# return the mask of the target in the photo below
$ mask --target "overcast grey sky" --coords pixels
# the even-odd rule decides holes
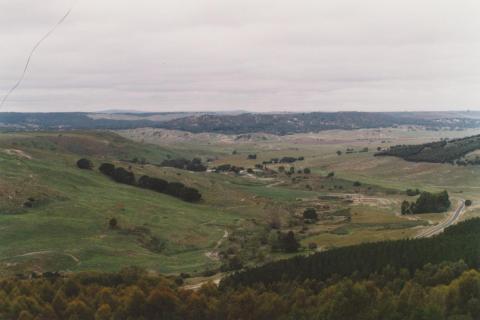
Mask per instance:
[[[122,108],[155,111],[203,110],[306,111],[363,110],[371,111],[480,109],[480,1],[474,0],[160,0],[78,0],[72,13],[61,27],[37,50],[23,85],[13,93],[2,111],[87,111]],[[0,0],[0,98],[12,86],[20,75],[27,55],[37,40],[51,28],[72,4],[72,0]]]

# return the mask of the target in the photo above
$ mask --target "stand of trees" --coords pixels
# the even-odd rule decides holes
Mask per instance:
[[[181,199],[185,201],[192,202],[197,202],[201,199],[201,195],[197,189],[185,186],[184,184],[176,182],[168,182],[162,179],[151,177],[144,175],[139,180],[138,185],[143,188],[149,189],[154,191],[167,194]]]
[[[214,171],[218,173],[223,172],[233,172],[237,174],[246,169],[243,167],[239,167],[229,164],[222,164],[224,165],[220,165],[215,168],[214,167]]]
[[[360,244],[361,245],[343,247],[313,254],[307,257],[301,256],[286,260],[282,260],[244,271],[238,272],[222,281],[222,286],[237,287],[257,284],[268,285],[282,280],[295,281],[293,280],[303,281],[307,279],[314,279],[322,282],[335,275],[342,277],[355,275],[356,278],[368,277],[372,273],[378,272],[388,265],[395,270],[405,269],[412,273],[416,269],[420,268],[428,263],[436,264],[445,261],[455,261],[462,260],[466,262],[469,267],[480,267],[480,218],[475,218],[447,228],[445,232],[435,237],[422,239],[411,239]]]
[[[401,207],[401,214],[410,214],[433,213],[438,213],[447,211],[450,207],[451,203],[447,191],[442,191],[444,192],[437,193],[421,192],[417,200],[414,202],[403,201]]]
[[[399,145],[393,146],[386,150],[375,153],[375,156],[396,156],[408,161],[420,162],[449,163],[453,164],[458,162],[459,165],[474,164],[478,164],[477,160],[468,160],[462,159],[464,156],[473,151],[480,149],[480,135],[468,137],[459,139],[445,140],[434,142],[417,145]]]
[[[136,182],[134,173],[127,170],[121,167],[116,167],[110,163],[103,163],[99,168],[100,172],[110,177],[117,182],[130,185],[134,185],[143,188],[170,195],[188,202],[197,202],[201,200],[201,194],[197,189],[185,186],[184,184],[177,182],[168,182],[165,180],[144,175]]]
[[[199,172],[207,171],[207,167],[203,164],[202,163],[201,159],[197,158],[191,159],[193,160],[189,160],[182,158],[178,158],[180,159],[172,159],[164,160],[160,165],[160,166],[167,167],[172,167],[184,170]]]
[[[155,320],[159,319],[180,320],[229,320],[238,319],[261,320],[272,319],[367,320],[476,320],[480,312],[480,273],[463,260],[455,260],[424,264],[420,267],[408,266],[409,260],[403,266],[383,264],[367,273],[352,273],[347,276],[337,273],[321,279],[317,275],[315,265],[295,264],[283,271],[283,275],[275,272],[275,279],[267,283],[261,282],[231,286],[224,282],[218,287],[210,283],[204,285],[195,292],[181,287],[184,275],[176,277],[166,277],[153,274],[137,268],[126,268],[117,273],[84,272],[64,275],[51,272],[29,278],[21,276],[0,278],[0,319],[42,319],[57,320],[64,319],[101,320],[134,319]],[[447,231],[445,236],[452,237],[460,232],[479,233],[478,222]],[[359,257],[355,255],[337,266],[347,265]],[[338,261],[331,261],[331,271]],[[412,252],[407,258],[414,256],[416,252]],[[391,255],[402,255],[402,251]]]

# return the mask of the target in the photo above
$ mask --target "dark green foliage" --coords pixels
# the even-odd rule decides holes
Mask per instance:
[[[130,185],[135,185],[139,187],[170,195],[188,202],[198,202],[202,198],[201,194],[197,189],[185,186],[184,184],[177,182],[172,182],[170,183],[160,178],[150,177],[145,175],[140,178],[136,184],[134,173],[126,170],[120,167],[116,168],[113,164],[105,163],[100,166],[99,170],[104,174],[109,176],[117,182]]]
[[[409,203],[406,201],[402,202],[401,212],[404,214],[413,213],[411,214],[432,213],[438,213],[447,211],[450,207],[451,203],[447,191],[442,191],[444,192],[436,193],[422,192],[416,202]]]
[[[465,206],[471,206],[472,204],[472,200],[467,200],[469,199],[465,200]]]
[[[361,183],[359,181],[355,181],[353,184],[353,186],[357,187],[361,186]]]
[[[124,184],[133,185],[135,184],[135,177],[133,172],[128,171],[121,167],[117,167],[119,168],[115,168],[113,178],[116,182]]]
[[[278,319],[365,320],[442,320],[477,319],[480,296],[480,272],[469,269],[463,261],[427,264],[411,272],[404,269],[396,270],[388,265],[364,279],[354,276],[346,278],[334,276],[324,281],[308,279],[302,281],[283,279],[268,285],[217,288],[214,284],[205,284],[196,291],[178,287],[183,284],[183,276],[168,276],[154,275],[136,268],[128,268],[116,273],[85,272],[51,277],[44,274],[28,279],[20,277],[3,277],[0,281],[0,319],[47,319],[51,320],[72,319],[104,320],[108,319],[181,320],[201,320],[242,319],[255,320]],[[232,267],[237,264],[232,260]]]
[[[333,172],[329,172],[327,175],[327,177],[332,178],[330,177],[334,177],[335,173]]]
[[[93,167],[93,163],[88,159],[84,158],[77,160],[77,167],[81,169],[91,170]]]
[[[118,223],[117,219],[113,217],[113,219],[112,217],[109,221],[109,228],[112,229],[117,229],[118,227]]]
[[[294,157],[282,157],[279,161],[279,163],[293,163],[297,161],[298,159]]]
[[[269,284],[281,280],[295,280],[314,279],[323,281],[335,274],[342,276],[349,276],[355,273],[357,277],[365,277],[374,272],[378,272],[388,265],[395,270],[405,269],[412,272],[428,263],[439,263],[443,261],[453,261],[464,260],[471,267],[480,267],[480,218],[475,218],[447,228],[444,233],[432,238],[386,241],[339,248],[314,254],[307,257],[296,257],[292,259],[274,262],[263,266],[234,274],[223,281],[224,285],[251,285],[255,283]]]
[[[112,177],[113,177],[115,171],[115,167],[113,164],[109,163],[104,163],[99,167],[99,171],[105,175]]]
[[[303,214],[303,218],[315,221],[318,219],[318,215],[315,209],[313,208],[308,208],[304,210]]]
[[[257,155],[255,154],[249,154],[247,158],[247,159],[252,160],[253,160],[257,159]]]
[[[228,164],[224,164],[219,166],[214,169],[217,173],[224,172],[228,172],[241,173],[239,172],[245,169],[242,167],[237,167],[233,165]]]
[[[179,159],[172,159],[164,160],[160,165],[164,167],[172,167],[185,170],[198,172],[207,171],[207,166],[203,165],[201,159],[197,158],[195,158],[191,160],[181,158]]]
[[[140,187],[153,190],[161,193],[165,193],[167,189],[168,183],[167,181],[159,178],[150,177],[145,175],[139,179],[138,184]]]
[[[405,200],[404,200],[401,205],[401,214],[403,215],[408,214],[412,214],[411,210],[411,206],[409,202]]]
[[[420,190],[418,189],[407,189],[406,192],[407,196],[416,196],[420,194]]]
[[[460,165],[466,165],[468,162],[462,159],[465,155],[473,151],[480,149],[480,135],[473,136],[459,139],[448,140],[450,141],[445,140],[417,145],[399,145],[393,146],[386,150],[376,153],[375,156],[396,156],[408,161],[442,163],[456,163]],[[471,163],[474,164],[475,161]]]
[[[279,232],[279,239],[280,245],[283,251],[289,253],[296,252],[300,246],[300,245],[296,239],[293,231],[290,231],[284,234]]]
[[[170,183],[162,179],[151,177],[144,175],[139,180],[138,185],[143,188],[149,189],[154,191],[167,194],[181,199],[188,202],[196,202],[201,199],[201,195],[197,190],[193,188],[187,187],[183,184],[178,182],[172,182]]]
[[[303,171],[304,174],[310,174],[311,173],[311,169],[307,168],[304,168]]]

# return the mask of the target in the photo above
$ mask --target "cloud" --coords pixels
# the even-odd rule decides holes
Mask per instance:
[[[166,0],[162,1],[146,0],[79,0],[69,19],[39,48],[23,85],[12,95],[4,109],[14,111],[55,111],[98,110],[108,108],[132,108],[153,111],[246,109],[251,111],[318,110],[424,110],[480,107],[480,18],[480,3],[476,1],[430,0],[419,1],[350,0],[302,1],[270,0]],[[4,93],[18,77],[26,55],[38,38],[56,22],[71,4],[70,0],[0,0],[0,39],[2,43],[0,54],[0,94]]]

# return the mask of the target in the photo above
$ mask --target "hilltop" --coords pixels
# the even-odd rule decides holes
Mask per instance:
[[[444,128],[451,129],[474,128],[479,126],[480,120],[475,113],[427,112],[399,112],[395,113],[377,112],[337,112],[285,113],[276,114],[268,113],[226,113],[204,112],[190,113],[186,112],[140,113],[78,113],[0,113],[0,129],[7,130],[36,130],[121,129],[130,129],[146,127],[160,128],[185,131],[196,133],[207,132],[230,134],[266,133],[280,135],[299,133],[316,132],[335,129],[348,130],[367,128],[381,128],[399,126],[422,126],[434,131]]]

